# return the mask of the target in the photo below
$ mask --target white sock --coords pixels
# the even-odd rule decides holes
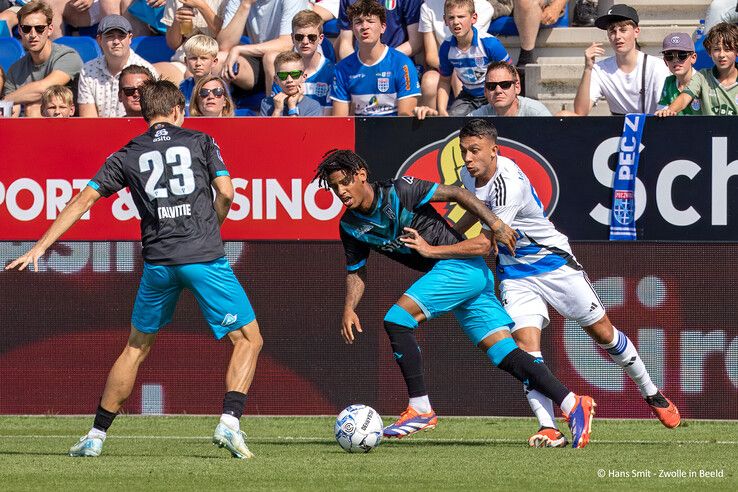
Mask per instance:
[[[87,437],[92,438],[97,438],[102,440],[103,442],[106,438],[106,432],[95,428],[94,427],[87,433]]]
[[[573,392],[570,392],[561,403],[560,407],[564,415],[568,416],[573,409],[577,401],[576,396]]]
[[[422,414],[428,413],[432,411],[431,405],[429,401],[428,394],[420,397],[411,397],[409,400],[409,404],[413,409]]]
[[[621,366],[638,387],[640,392],[644,398],[650,396],[654,395],[658,392],[658,388],[654,385],[647,370],[634,345],[626,335],[614,328],[614,338],[610,344],[599,345],[607,351],[614,362]]]
[[[241,430],[240,429],[239,419],[232,415],[228,414],[222,414],[219,421],[228,427],[235,431]]]
[[[524,385],[527,400],[541,427],[548,427],[557,429],[552,400],[536,390],[529,390],[527,386]],[[535,358],[542,358],[542,353],[539,351],[535,352],[527,352]]]

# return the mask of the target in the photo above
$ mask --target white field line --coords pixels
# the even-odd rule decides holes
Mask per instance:
[[[591,439],[591,443],[608,444],[658,444],[681,445],[703,445],[707,444],[730,445],[738,445],[738,441],[710,440],[609,440]],[[418,442],[436,444],[490,444],[521,443],[519,439],[491,438],[462,439],[452,438],[421,438],[413,439],[413,442]],[[260,437],[249,437],[247,442],[258,443],[285,442],[314,443],[332,443],[334,439],[326,437],[290,436]],[[146,440],[173,440],[196,441],[209,441],[212,436],[172,436],[150,435],[112,435],[111,439]],[[15,438],[24,439],[78,439],[80,435],[37,435],[33,434],[19,435],[0,435],[0,439],[11,439]],[[383,442],[392,442],[387,439]]]

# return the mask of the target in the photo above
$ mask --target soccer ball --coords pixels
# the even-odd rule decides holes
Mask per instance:
[[[334,429],[336,439],[341,447],[346,451],[350,453],[367,453],[380,444],[382,436],[383,424],[380,416],[374,409],[368,406],[360,404],[356,404],[348,407],[341,412],[337,417]]]

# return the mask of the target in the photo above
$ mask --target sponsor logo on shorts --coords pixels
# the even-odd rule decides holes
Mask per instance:
[[[226,315],[221,323],[222,326],[228,326],[232,325],[237,322],[237,313],[236,315],[228,313]]]

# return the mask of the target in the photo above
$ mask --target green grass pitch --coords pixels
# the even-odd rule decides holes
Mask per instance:
[[[689,421],[676,430],[664,429],[656,420],[595,420],[591,443],[584,449],[530,449],[525,442],[535,427],[533,419],[483,418],[440,418],[438,429],[398,441],[386,441],[368,454],[346,454],[333,439],[333,417],[246,417],[241,421],[256,459],[245,461],[232,459],[228,452],[209,444],[217,417],[120,417],[115,421],[100,458],[69,458],[65,452],[89,427],[92,417],[0,417],[0,490],[94,490],[98,491],[121,490],[422,490],[589,490],[602,488],[624,490],[738,490],[738,422]]]

